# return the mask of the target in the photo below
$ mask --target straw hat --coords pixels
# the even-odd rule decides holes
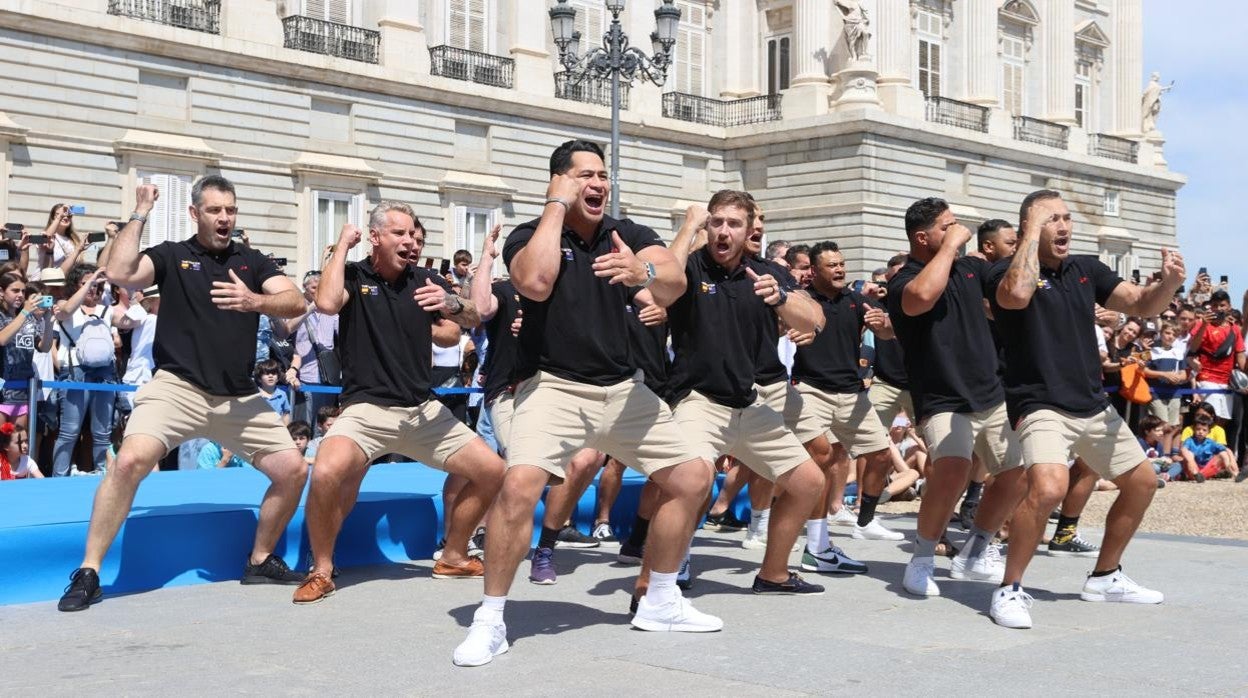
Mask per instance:
[[[50,267],[42,270],[37,280],[49,287],[66,286],[66,278],[64,273],[60,268],[54,267]]]

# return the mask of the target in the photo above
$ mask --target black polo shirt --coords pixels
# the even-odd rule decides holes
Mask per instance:
[[[979,412],[999,405],[1005,398],[998,372],[996,350],[983,305],[989,263],[977,257],[960,257],[952,265],[945,290],[930,310],[918,316],[909,316],[902,309],[902,298],[905,289],[927,266],[912,256],[889,283],[888,302],[890,318],[904,352],[917,421],[942,412]]]
[[[494,316],[484,323],[488,344],[487,357],[481,371],[485,378],[483,386],[485,402],[490,402],[515,383],[514,375],[518,345],[517,338],[511,333],[511,326],[517,315],[521,305],[521,297],[510,280],[493,281],[492,292],[497,302],[497,310]]]
[[[215,253],[203,247],[195,237],[179,242],[167,241],[142,252],[152,261],[162,300],[162,310],[154,338],[153,355],[157,370],[165,370],[190,382],[208,394],[220,396],[242,396],[254,394],[257,390],[252,373],[255,361],[255,347],[259,314],[219,309],[212,301],[211,293],[215,281],[230,282],[229,271],[233,271],[253,293],[263,293],[262,285],[267,279],[283,274],[270,258],[258,251],[233,242],[223,251]]]
[[[745,271],[750,268],[760,275],[771,272],[757,260],[745,259],[735,270],[727,271],[713,260],[708,249],[704,248],[690,254],[686,264],[687,292],[668,309],[675,356],[669,377],[668,401],[675,405],[692,391],[697,391],[715,403],[734,408],[743,408],[752,405],[757,395],[754,386],[759,356],[758,337],[777,325],[777,313],[754,292],[754,282]]]
[[[387,282],[367,260],[346,264],[344,279],[348,300],[339,313],[339,332],[338,343],[343,371],[343,391],[339,402],[344,406],[356,403],[365,403],[385,407],[418,405],[430,398],[432,354],[432,327],[441,315],[423,310],[412,295],[430,279],[449,292],[451,288],[444,278],[430,270],[408,264],[393,283]]]
[[[778,322],[766,328],[757,335],[757,369],[755,381],[758,385],[769,386],[789,379],[788,371],[779,358],[778,345],[780,335]],[[797,291],[798,287],[789,270],[770,260],[761,260],[755,257],[753,261],[767,271],[758,271],[760,275],[767,273],[772,275],[787,293]]]
[[[1080,417],[1093,416],[1109,404],[1102,390],[1102,370],[1094,323],[1094,304],[1104,304],[1123,279],[1092,255],[1070,255],[1056,270],[1041,266],[1038,287],[1027,307],[1021,310],[1005,310],[996,303],[996,290],[1006,274],[1012,258],[1003,259],[991,268],[987,290],[1005,353],[1004,387],[1011,421],[1015,423],[1029,413],[1043,409],[1057,409]]]
[[[610,284],[607,279],[595,277],[592,266],[595,259],[613,251],[612,231],[616,231],[634,253],[652,246],[663,246],[662,241],[652,229],[626,220],[616,220],[604,216],[594,237],[587,243],[575,232],[565,227],[562,233],[560,268],[549,298],[541,303],[522,296],[523,324],[520,332],[516,379],[523,380],[542,370],[566,379],[597,386],[613,385],[629,378],[636,370],[631,354],[626,312],[630,290],[624,284]],[[506,239],[503,257],[508,266],[534,235],[540,218],[516,227]]]
[[[865,389],[860,375],[861,341],[868,301],[864,296],[847,288],[833,297],[824,296],[811,287],[812,297],[819,303],[825,314],[825,326],[810,345],[797,347],[792,375],[794,383],[806,383],[826,392],[837,393],[858,393]]]
[[[910,383],[905,365],[905,355],[901,343],[895,339],[883,339],[877,336],[875,340],[875,351],[874,374],[877,379],[901,390],[910,390]]]
[[[669,360],[667,346],[668,323],[647,327],[638,317],[641,308],[631,303],[626,308],[630,340],[636,368],[642,370],[645,384],[654,393],[661,396],[666,394],[669,368]]]

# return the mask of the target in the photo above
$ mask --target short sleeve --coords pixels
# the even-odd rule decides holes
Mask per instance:
[[[448,293],[454,293],[451,287],[444,277],[429,270],[421,269],[418,273],[426,279],[430,279],[441,288]],[[431,318],[435,321],[441,317],[440,312],[429,312]],[[425,286],[425,280],[417,280],[417,288]]]
[[[917,277],[918,272],[916,268],[908,264],[900,269],[887,283],[887,292],[885,300],[886,309],[892,316],[904,314],[901,305],[902,295],[906,286]]]
[[[990,280],[993,264],[982,258],[971,256],[963,258],[967,267],[967,271],[976,275],[980,282],[982,294],[987,298],[990,291]],[[994,290],[996,286],[991,286]]]
[[[985,296],[990,302],[994,309],[998,308],[996,298],[997,291],[1006,274],[1013,259],[1012,256],[1000,260],[988,267],[985,277],[984,290]]]
[[[284,274],[274,261],[272,257],[253,251],[253,254],[258,258],[254,260],[256,271],[255,276],[257,287],[254,292],[260,292],[264,283],[269,279]]]
[[[152,261],[154,270],[154,283],[159,286],[162,285],[165,277],[168,266],[168,259],[169,241],[143,250],[141,254],[145,255]]]
[[[504,263],[509,267],[516,254],[528,244],[536,230],[537,220],[517,226],[505,239],[503,254]]]
[[[1123,283],[1123,279],[1114,271],[1098,259],[1087,257],[1083,270],[1091,279],[1094,285],[1096,302],[1104,307],[1116,288]]]
[[[634,223],[626,219],[619,222],[615,229],[628,247],[635,253],[652,246],[665,246],[658,234],[652,228]]]

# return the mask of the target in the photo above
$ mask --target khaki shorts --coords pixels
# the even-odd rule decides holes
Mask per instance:
[[[565,379],[543,371],[517,385],[507,447],[508,466],[525,465],[537,466],[558,478],[564,478],[566,464],[578,450],[589,448],[611,454],[614,458],[648,476],[659,470],[697,458],[679,432],[668,406],[643,384],[640,371],[631,379],[609,386],[595,386]]]
[[[243,397],[220,396],[210,395],[188,381],[162,369],[136,392],[133,411],[127,425],[125,436],[140,434],[154,438],[161,442],[167,451],[192,437],[203,437],[218,443],[250,463],[267,454],[295,448],[292,438],[281,419],[259,392]]]
[[[1005,406],[1003,402],[996,407],[974,413],[941,412],[929,417],[922,422],[921,428],[929,450],[929,456],[932,462],[944,458],[959,458],[970,460],[973,455],[978,455],[991,474],[995,475],[1015,467],[1022,465],[1021,447],[1016,435],[1009,425]]]
[[[509,389],[498,395],[488,407],[490,414],[490,423],[494,432],[495,439],[499,446],[500,454],[506,457],[508,444],[511,431],[511,422],[514,415],[514,396]]]
[[[1090,417],[1077,417],[1057,410],[1039,410],[1024,417],[1017,428],[1018,438],[1022,446],[1024,465],[1030,467],[1036,464],[1064,464],[1069,461],[1071,452],[1085,461],[1090,468],[1102,478],[1111,480],[1132,470],[1146,460],[1143,450],[1125,422],[1112,407],[1106,407],[1103,411]]]
[[[1177,425],[1182,423],[1182,406],[1180,397],[1174,397],[1169,399],[1154,399],[1148,404],[1147,409],[1148,414],[1163,420],[1167,425]]]
[[[415,407],[386,407],[365,403],[355,403],[346,407],[324,436],[324,441],[334,437],[346,437],[358,445],[368,461],[389,453],[398,453],[435,468],[444,469],[446,460],[478,436],[456,418],[441,402],[430,399]]]
[[[748,408],[732,408],[714,403],[700,393],[693,392],[674,408],[674,417],[682,435],[686,438],[697,455],[713,463],[719,455],[731,455],[756,473],[772,482],[809,459],[809,455],[799,441],[785,425],[783,416],[761,398]]]
[[[825,433],[830,431],[837,441],[844,445],[852,458],[887,449],[891,443],[888,434],[865,391],[851,394],[839,393],[827,393],[806,384],[799,384],[797,388],[802,400],[802,415],[796,435],[803,445]]]
[[[913,402],[910,392],[899,388],[877,378],[873,381],[868,393],[868,397],[873,405],[884,427],[890,427],[897,416],[903,411],[913,422],[914,416]]]
[[[782,415],[786,427],[791,431],[795,431],[800,421],[802,402],[795,386],[787,381],[781,381],[768,386],[755,385],[760,400]]]

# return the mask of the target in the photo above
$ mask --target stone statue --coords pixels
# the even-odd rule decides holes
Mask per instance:
[[[869,58],[868,51],[868,44],[870,36],[869,27],[870,22],[866,10],[859,4],[858,0],[835,0],[835,4],[842,15],[843,23],[843,29],[851,62],[865,61]]]
[[[1161,96],[1172,89],[1174,85],[1173,81],[1168,85],[1164,86],[1160,84],[1160,76],[1159,72],[1153,72],[1142,97],[1142,134],[1146,136],[1156,131],[1156,122],[1161,109]]]

